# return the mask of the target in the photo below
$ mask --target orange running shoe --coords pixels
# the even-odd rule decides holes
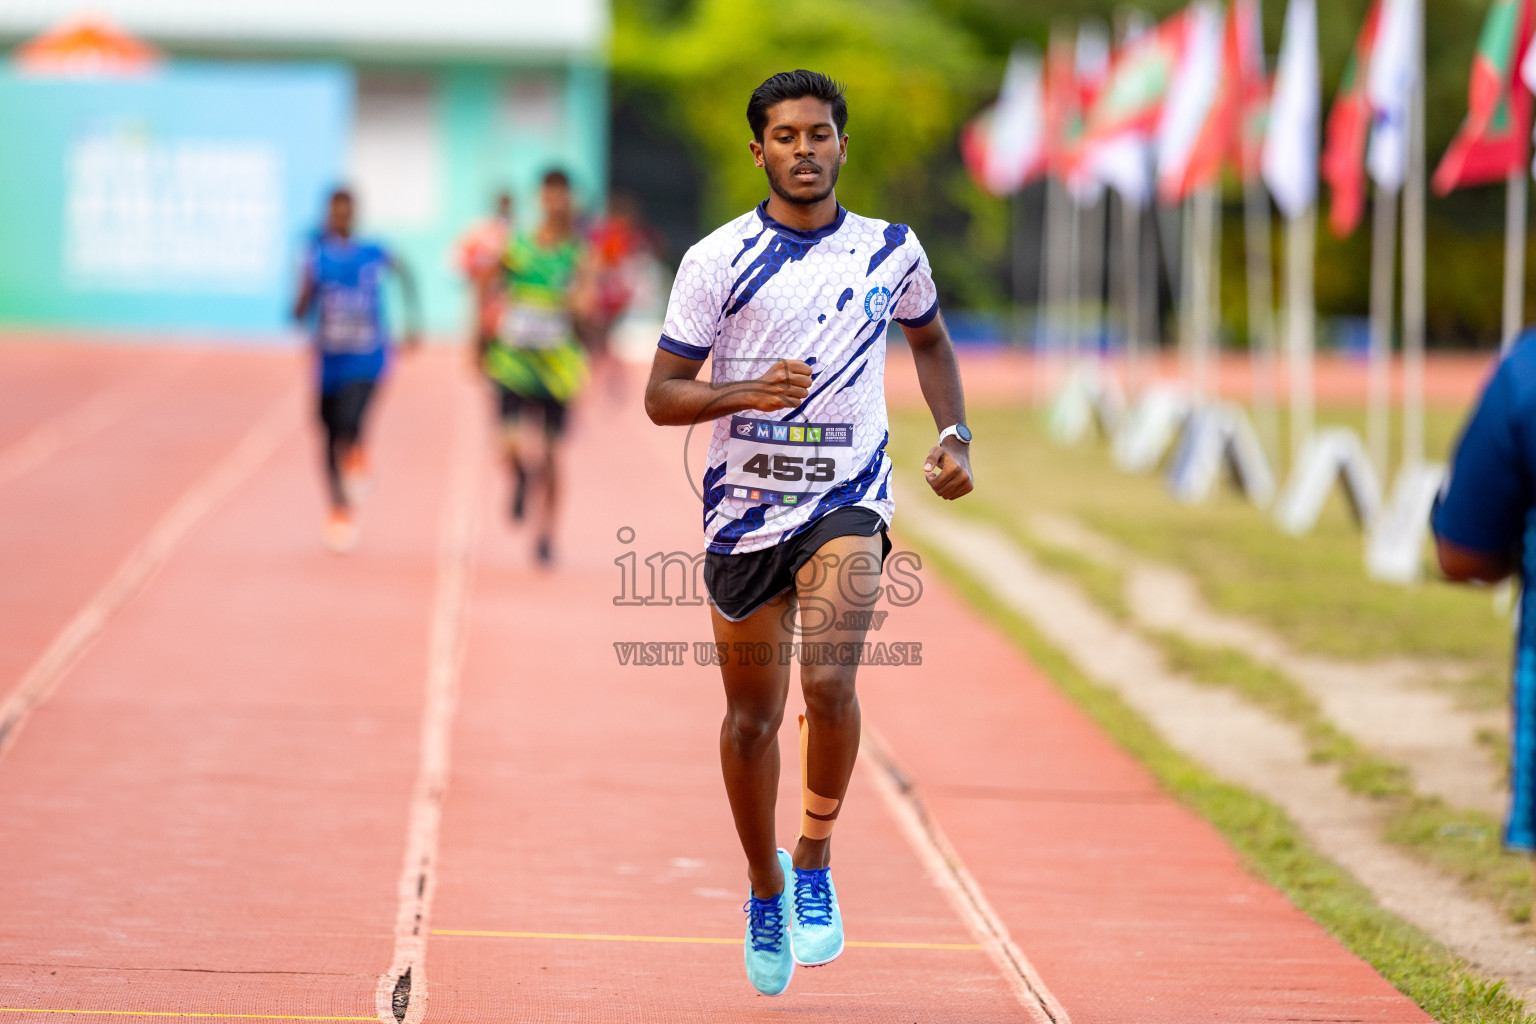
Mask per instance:
[[[350,509],[333,509],[328,516],[323,533],[323,542],[328,549],[336,553],[346,553],[355,549],[359,538],[359,529]]]
[[[343,465],[343,486],[349,500],[357,503],[372,490],[371,464],[366,452],[360,444],[351,448],[345,457]]]

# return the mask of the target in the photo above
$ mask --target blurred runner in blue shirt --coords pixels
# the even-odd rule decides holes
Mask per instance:
[[[350,550],[356,543],[358,530],[351,506],[367,483],[367,460],[361,441],[364,419],[377,384],[387,369],[389,343],[382,311],[382,280],[387,271],[398,275],[407,306],[408,329],[404,340],[407,346],[417,345],[419,319],[414,282],[405,266],[377,243],[353,238],[354,200],[348,189],[337,189],[330,197],[325,227],[310,241],[294,317],[311,321],[319,391],[318,413],[326,434],[324,450],[330,505],[324,536],[327,546],[338,551]]]
[[[1532,582],[1536,577],[1536,407],[1536,335],[1528,331],[1508,353],[1489,382],[1457,446],[1449,476],[1432,517],[1440,565],[1448,578],[1463,582],[1496,582],[1518,572],[1523,587],[1514,661],[1510,768],[1511,802],[1504,835],[1507,847],[1536,852],[1536,609],[1532,603]]]

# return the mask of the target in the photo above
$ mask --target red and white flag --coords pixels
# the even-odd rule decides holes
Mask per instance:
[[[1151,142],[1161,117],[1164,102],[1182,56],[1187,33],[1187,14],[1181,10],[1154,28],[1141,32],[1123,45],[1112,62],[1108,77],[1087,115],[1084,136],[1084,160],[1091,173],[1136,206],[1143,206],[1149,201],[1152,188]]]
[[[1500,181],[1524,167],[1529,149],[1532,95],[1519,78],[1532,43],[1533,15],[1531,0],[1494,0],[1484,23],[1472,65],[1467,116],[1437,169],[1432,183],[1440,196],[1458,188]]]
[[[1230,8],[1226,44],[1226,76],[1234,91],[1235,119],[1232,143],[1232,158],[1244,182],[1256,179],[1260,173],[1263,138],[1268,112],[1270,84],[1265,65],[1262,20],[1259,0],[1234,0]]]
[[[1365,162],[1373,117],[1368,88],[1370,66],[1380,23],[1382,0],[1373,1],[1357,39],[1326,125],[1326,139],[1321,165],[1322,176],[1330,186],[1332,197],[1329,214],[1330,229],[1337,238],[1346,238],[1356,230],[1363,216],[1367,188]]]
[[[1261,25],[1257,0],[1234,0],[1227,11],[1222,44],[1222,64],[1214,98],[1198,136],[1183,180],[1184,195],[1218,181],[1225,165],[1231,163],[1246,180],[1259,173],[1259,156],[1268,91],[1263,62]]]
[[[961,136],[962,155],[973,177],[983,188],[997,196],[1008,196],[1022,188],[1045,169],[1046,147],[1045,106],[1041,64],[1036,52],[1020,47],[1011,54],[997,101],[966,125]]]
[[[1060,33],[1054,33],[1050,41],[1045,61],[1044,84],[1045,158],[1048,173],[1064,182],[1075,170],[1079,160],[1082,131],[1081,91],[1077,78],[1074,48],[1071,39]]]
[[[1209,183],[1214,152],[1214,166],[1218,171],[1226,140],[1219,115],[1223,73],[1223,21],[1220,7],[1208,0],[1201,0],[1189,6],[1185,45],[1159,121],[1156,143],[1157,187],[1159,198],[1170,203],[1179,201],[1196,188]]]

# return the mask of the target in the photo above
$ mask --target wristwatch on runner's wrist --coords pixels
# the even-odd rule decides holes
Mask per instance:
[[[938,444],[942,445],[945,439],[952,436],[957,438],[962,444],[969,445],[972,441],[972,433],[964,423],[958,423],[944,429],[939,435]]]

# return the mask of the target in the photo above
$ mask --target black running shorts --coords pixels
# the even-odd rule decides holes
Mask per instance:
[[[348,445],[356,443],[361,433],[363,422],[377,383],[372,379],[357,379],[344,382],[328,393],[322,393],[319,398],[319,416],[332,440]]]
[[[540,409],[544,433],[548,438],[557,438],[566,430],[567,406],[551,397],[529,398],[518,393],[498,382],[493,382],[497,394],[499,419],[504,426],[513,426],[520,422],[530,408]]]
[[[707,553],[704,565],[704,581],[709,596],[722,616],[733,623],[743,621],[764,605],[794,587],[796,574],[823,545],[836,538],[846,536],[872,537],[878,533],[882,540],[881,565],[892,549],[882,518],[872,510],[860,507],[846,507],[834,510],[814,522],[805,532],[772,547],[754,552],[738,554]]]

